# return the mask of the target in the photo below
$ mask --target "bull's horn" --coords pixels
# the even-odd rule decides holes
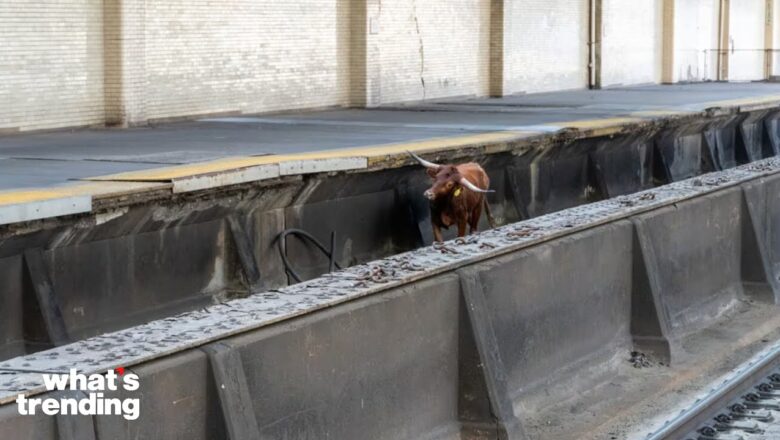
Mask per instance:
[[[459,183],[461,184],[470,190],[479,193],[489,193],[496,192],[493,190],[484,190],[478,187],[472,183],[466,178],[465,177],[461,177]]]
[[[437,169],[440,168],[440,165],[425,160],[410,151],[407,150],[407,153],[410,155],[417,161],[422,165],[427,168],[433,169]]]

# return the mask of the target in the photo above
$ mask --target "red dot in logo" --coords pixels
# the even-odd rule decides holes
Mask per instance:
[[[125,368],[123,367],[119,367],[115,369],[115,371],[116,373],[121,376],[124,375],[125,371]]]

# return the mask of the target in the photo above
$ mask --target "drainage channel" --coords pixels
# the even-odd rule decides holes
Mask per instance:
[[[556,414],[533,402],[600,389],[604,372],[624,371],[623,353],[642,352],[665,372],[715,353],[691,354],[691,335],[706,335],[717,325],[722,335],[747,317],[751,326],[775,330],[780,248],[769,238],[780,225],[780,206],[773,201],[780,190],[780,159],[772,158],[629,195],[572,208],[364,264],[296,284],[0,362],[0,422],[0,438],[17,438],[33,426],[41,439],[57,438],[56,429],[68,421],[20,416],[12,405],[17,396],[47,393],[40,371],[101,373],[121,367],[140,375],[142,419],[132,424],[115,417],[95,416],[78,425],[86,432],[95,432],[97,439],[142,437],[233,438],[588,438],[579,426],[565,426],[572,436],[544,436],[533,420],[541,415]],[[164,403],[187,401],[183,407]]]

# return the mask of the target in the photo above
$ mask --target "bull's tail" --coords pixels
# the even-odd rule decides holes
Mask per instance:
[[[484,208],[487,220],[490,227],[492,229],[496,228],[495,220],[494,219],[491,212],[489,204],[486,197],[483,197]]]

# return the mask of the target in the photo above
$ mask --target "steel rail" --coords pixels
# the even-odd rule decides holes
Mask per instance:
[[[721,386],[714,389],[705,397],[696,401],[692,406],[683,411],[676,417],[666,422],[663,427],[648,435],[646,440],[674,440],[687,439],[690,434],[711,420],[731,404],[761,381],[780,365],[780,343],[774,348],[743,365],[735,375],[723,382]]]

